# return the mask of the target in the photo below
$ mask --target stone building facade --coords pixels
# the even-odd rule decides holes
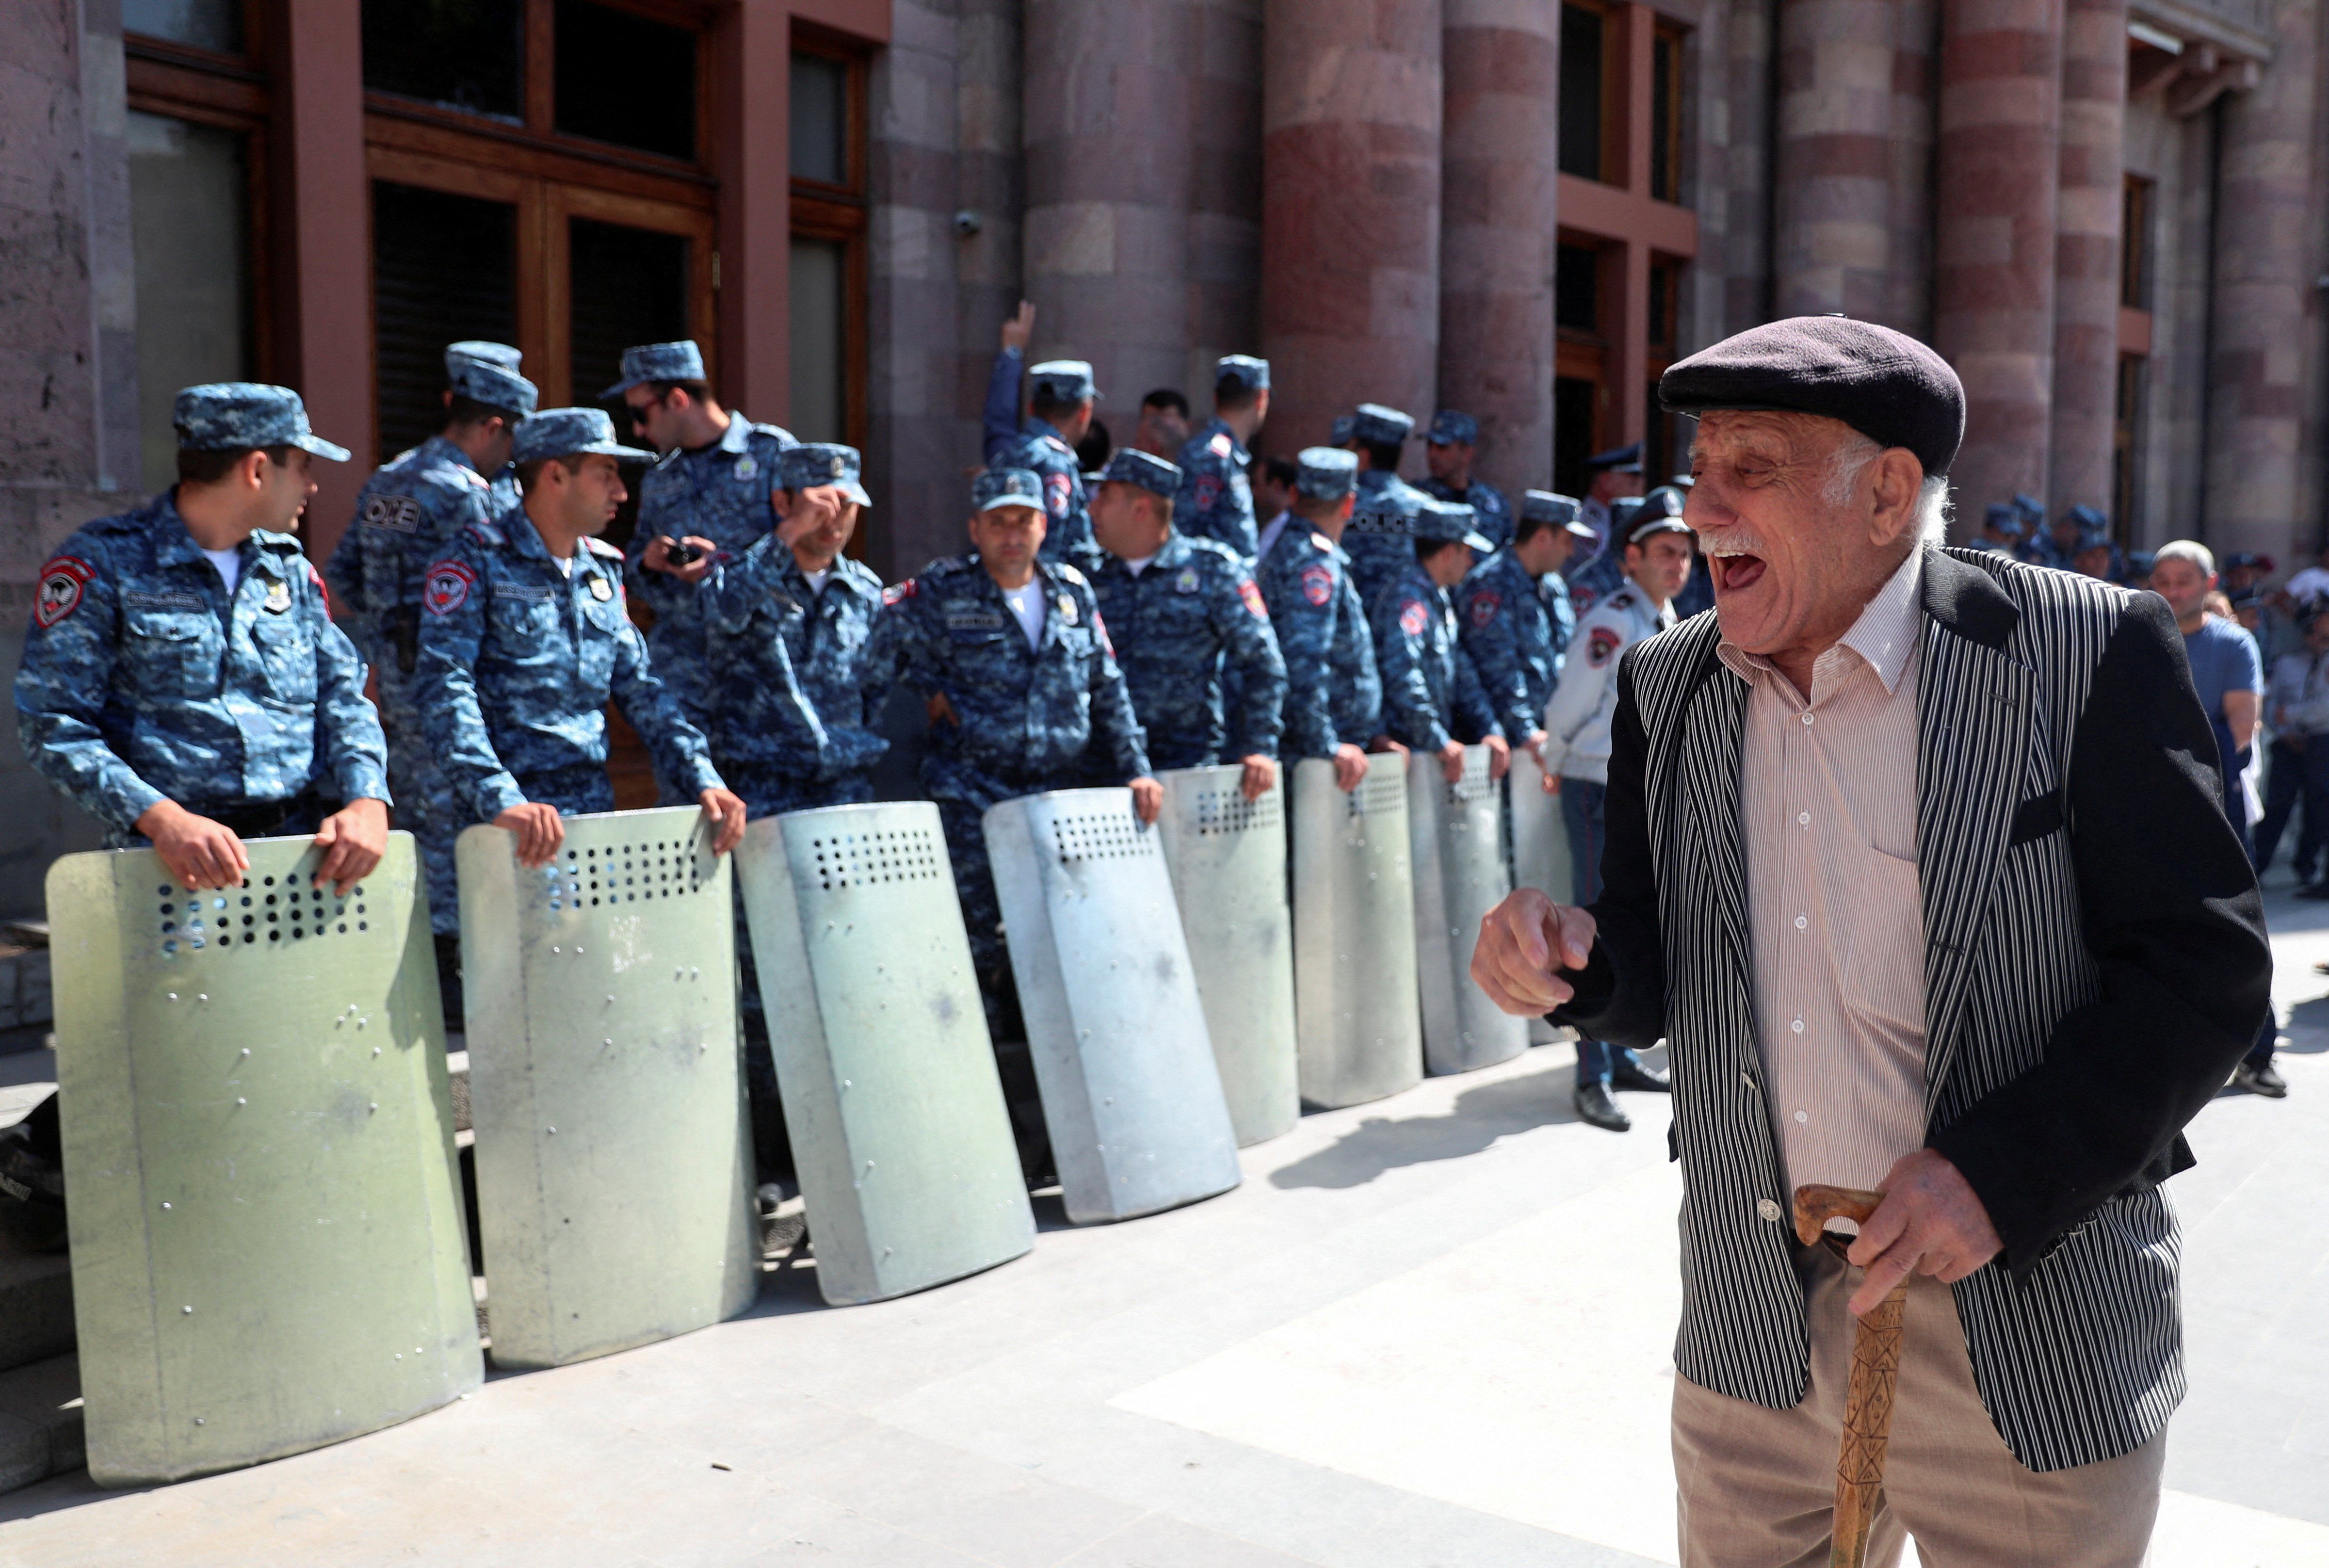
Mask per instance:
[[[2129,546],[2186,534],[2293,562],[2322,542],[2329,344],[2329,8],[2310,0],[26,0],[0,11],[0,671],[10,672],[39,562],[76,521],[119,507],[167,471],[166,397],[178,381],[246,374],[300,387],[323,430],[359,451],[311,510],[311,545],[330,548],[362,474],[429,426],[436,342],[481,335],[518,343],[548,401],[589,401],[621,342],[688,333],[706,342],[721,395],[751,416],[866,449],[872,563],[893,577],[957,548],[996,326],[1023,296],[1040,307],[1035,353],[1091,359],[1119,438],[1150,387],[1180,387],[1202,411],[1216,355],[1260,351],[1278,370],[1263,452],[1298,449],[1359,399],[1479,415],[1484,474],[1506,486],[1577,484],[1590,451],[1643,439],[1658,473],[1680,465],[1686,434],[1654,409],[1655,375],[1675,356],[1773,315],[1841,310],[1927,336],[1957,364],[1973,399],[1958,485],[1961,514],[2015,492],[2102,508]],[[45,864],[88,833],[25,769],[0,735],[0,916],[36,910]]]

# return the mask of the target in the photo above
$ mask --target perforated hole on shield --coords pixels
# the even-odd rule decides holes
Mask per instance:
[[[880,883],[933,880],[941,876],[937,836],[925,828],[900,828],[838,833],[815,836],[809,841],[821,889],[827,891]]]
[[[1460,780],[1446,787],[1450,799],[1455,804],[1469,804],[1489,797],[1495,792],[1495,785],[1490,775],[1488,758],[1484,751],[1466,748],[1466,762]]]
[[[1051,825],[1057,855],[1061,864],[1097,859],[1136,857],[1156,853],[1155,836],[1144,831],[1127,810],[1103,814],[1088,813],[1053,817]]]
[[[1357,788],[1345,796],[1347,817],[1353,819],[1398,810],[1404,807],[1404,775],[1377,763]]]
[[[548,907],[553,911],[646,902],[700,893],[713,880],[712,862],[697,854],[696,834],[686,836],[572,845],[542,870]]]
[[[1228,835],[1278,828],[1281,822],[1280,791],[1273,789],[1250,802],[1237,789],[1208,789],[1196,792],[1191,815],[1196,833],[1204,836]]]
[[[369,932],[369,897],[361,884],[342,899],[330,884],[318,890],[305,876],[259,874],[229,888],[196,891],[170,883],[157,884],[156,899],[158,950],[165,959],[211,949],[280,949],[309,940]]]

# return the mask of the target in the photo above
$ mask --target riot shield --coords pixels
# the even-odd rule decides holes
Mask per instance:
[[[1003,802],[985,812],[983,826],[1044,1113],[1069,1218],[1078,1223],[1125,1219],[1183,1204],[1231,1189],[1241,1180],[1235,1140],[1157,831],[1136,821],[1127,789],[1115,788],[1058,791]]]
[[[1536,888],[1559,903],[1570,903],[1574,896],[1570,846],[1559,795],[1543,792],[1542,766],[1532,753],[1515,749],[1505,782],[1509,802],[1510,855],[1514,888]],[[1570,1035],[1542,1017],[1526,1020],[1531,1043],[1543,1044]]]
[[[440,1002],[413,839],[396,832],[380,865],[344,899],[309,884],[319,858],[308,837],[249,840],[250,872],[240,887],[196,893],[175,883],[151,849],[80,854],[57,860],[47,877],[71,1263],[90,1472],[108,1487],[169,1481],[296,1453],[402,1421],[475,1389],[483,1379],[458,1190]]]
[[[1278,1136],[1295,1126],[1299,1118],[1290,912],[1287,902],[1284,778],[1252,802],[1240,792],[1240,765],[1174,770],[1161,775],[1166,798],[1158,827],[1196,983],[1237,1140],[1241,1148]]]
[[[1469,964],[1481,918],[1511,891],[1503,846],[1501,787],[1491,776],[1487,747],[1466,746],[1461,779],[1447,781],[1438,757],[1418,752],[1409,760],[1410,826],[1414,870],[1416,949],[1426,1068],[1435,1075],[1468,1072],[1517,1056],[1528,1047],[1527,1022],[1499,1010],[1469,978]]]
[[[1326,1110],[1377,1100],[1411,1087],[1422,1077],[1422,1053],[1407,808],[1407,778],[1395,755],[1377,755],[1358,789],[1347,794],[1336,786],[1331,760],[1306,759],[1294,767],[1294,917],[1299,1081],[1303,1101]]]
[[[511,833],[484,825],[465,829],[457,845],[476,1174],[493,1356],[500,1366],[540,1367],[582,1360],[699,1328],[744,1310],[758,1292],[759,1247],[739,1047],[731,875],[725,859],[712,856],[702,813],[690,808],[570,817],[552,863],[531,869],[517,864]]]
[[[852,1304],[894,1297],[971,1274],[1024,1254],[1033,1244],[1034,1226],[974,974],[938,814],[929,802],[838,806],[753,822],[736,856],[782,1101],[815,1247],[818,1287],[828,1304]]]

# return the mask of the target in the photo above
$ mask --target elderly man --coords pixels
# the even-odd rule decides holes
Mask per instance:
[[[1699,416],[1688,515],[1712,565],[1718,608],[1627,653],[1609,773],[1604,893],[1587,910],[1522,890],[1485,918],[1473,974],[1498,1005],[1626,1044],[1670,1044],[1686,1276],[1673,1422],[1684,1564],[1762,1566],[1825,1559],[1854,1315],[1909,1286],[1895,1412],[1870,1563],[1895,1562],[1905,1529],[1928,1565],[2029,1563],[2089,1568],[2140,1563],[2157,1507],[2166,1423],[2182,1393],[2177,1222],[2161,1184],[2192,1161],[2180,1130],[2221,1086],[2263,1017],[2270,965],[2253,874],[2218,804],[2211,737],[2161,600],[1983,553],[1936,549],[1965,405],[1955,373],[1914,339],[1840,317],[1803,317],[1760,326],[1676,364],[1660,383],[1665,407]],[[1791,1187],[1812,1182],[1881,1190],[1884,1198],[1843,1257],[1796,1244],[1787,1223]]]

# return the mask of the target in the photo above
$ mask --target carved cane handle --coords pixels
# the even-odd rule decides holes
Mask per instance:
[[[1817,1242],[1827,1221],[1842,1217],[1863,1225],[1884,1198],[1883,1193],[1814,1184],[1798,1186],[1794,1194],[1794,1223],[1799,1241],[1807,1247]]]

